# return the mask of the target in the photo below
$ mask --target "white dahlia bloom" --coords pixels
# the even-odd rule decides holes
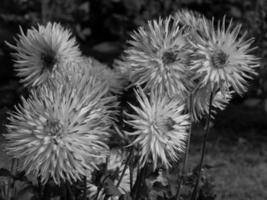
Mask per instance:
[[[195,11],[193,11],[185,9],[182,9],[178,11],[173,15],[173,19],[178,21],[182,26],[185,26],[185,28],[188,28],[192,30],[196,30],[201,31],[205,28],[205,24],[207,21],[205,17],[201,14]]]
[[[209,113],[209,106],[210,96],[212,91],[210,87],[203,87],[205,88],[200,88],[193,94],[192,99],[192,103],[190,103],[189,97],[188,100],[188,111],[190,106],[192,106],[191,112],[193,122],[197,122],[198,121],[203,117],[208,115]],[[223,94],[220,90],[216,91],[213,91],[211,116],[214,117],[216,113],[217,110],[224,110],[229,103],[232,97],[232,92],[228,90],[225,89],[226,92]]]
[[[83,60],[85,67],[87,67],[89,69],[90,73],[97,77],[100,80],[109,87],[109,90],[111,93],[118,94],[122,92],[126,83],[126,81],[124,77],[123,79],[122,73],[118,70],[114,68],[114,69],[111,68],[95,59],[91,57],[88,57]]]
[[[228,26],[226,26],[225,17],[220,24],[215,29],[213,21],[212,25],[206,28],[204,33],[196,35],[196,42],[192,42],[192,45],[197,56],[197,59],[194,59],[191,68],[195,75],[194,79],[198,80],[203,88],[209,85],[215,90],[220,89],[223,94],[225,94],[224,90],[225,86],[232,89],[241,95],[247,90],[247,82],[256,74],[256,68],[259,68],[258,59],[250,53],[254,49],[251,46],[253,39],[246,40],[246,33],[240,34],[241,25],[233,26],[232,20]]]
[[[136,93],[137,99],[140,105],[140,107],[132,105],[131,106],[135,112],[134,114],[126,113],[129,118],[126,122],[134,128],[134,132],[126,132],[126,134],[133,137],[132,145],[137,145],[140,149],[140,163],[142,167],[151,157],[152,159],[154,169],[161,165],[167,168],[171,166],[172,161],[178,161],[184,151],[185,143],[188,133],[189,119],[189,115],[183,114],[185,106],[175,99],[176,98],[170,99],[168,97],[152,92],[149,99],[140,88]]]
[[[75,61],[80,58],[81,54],[79,49],[75,38],[71,37],[71,32],[68,30],[63,28],[60,24],[54,23],[47,23],[46,26],[40,25],[36,28],[28,29],[26,34],[20,29],[21,32],[16,40],[16,44],[14,45],[8,43],[6,44],[16,51],[13,55],[15,59],[15,71],[17,72],[17,76],[21,78],[21,82],[26,86],[36,86],[46,81],[61,65],[67,61]]]
[[[186,32],[185,34],[184,29],[179,26],[178,20],[173,20],[170,16],[169,18],[149,21],[145,26],[141,27],[131,35],[132,39],[128,41],[129,46],[125,51],[121,62],[117,61],[117,65],[126,76],[133,85],[139,85],[143,88],[145,92],[149,92],[152,90],[157,90],[161,93],[171,96],[177,94],[186,94],[191,86],[189,76],[190,54],[188,50],[188,44],[185,38]]]
[[[7,139],[6,150],[8,154],[20,160],[22,170],[25,170],[26,174],[31,174],[37,177],[41,177],[43,183],[47,182],[51,177],[57,185],[65,181],[71,182],[79,180],[91,170],[95,168],[97,160],[107,155],[108,148],[106,142],[110,135],[109,130],[111,122],[110,113],[110,106],[114,98],[105,96],[108,88],[100,82],[92,77],[89,78],[79,79],[79,81],[61,84],[64,81],[50,81],[37,88],[32,90],[28,99],[22,98],[22,102],[9,117],[9,122],[7,126],[7,133],[3,136]]]

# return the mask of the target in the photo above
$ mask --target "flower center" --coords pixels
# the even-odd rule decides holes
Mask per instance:
[[[175,53],[171,52],[164,52],[162,57],[162,61],[164,65],[168,65],[171,64],[175,62],[177,57]]]
[[[46,52],[41,54],[41,58],[43,66],[50,71],[52,71],[55,64],[56,64],[57,60],[57,59],[54,52],[52,51],[48,52]]]
[[[49,136],[61,136],[63,132],[63,125],[61,124],[59,120],[48,120],[44,128],[45,132],[48,133]]]
[[[211,57],[211,61],[212,65],[216,68],[221,68],[225,67],[225,65],[228,59],[229,55],[228,55],[224,52],[222,50],[218,50],[216,51],[215,51],[213,55]]]
[[[174,130],[174,127],[173,127],[175,124],[175,122],[172,118],[168,117],[164,123],[162,125],[163,130],[165,130],[167,132]]]
[[[159,121],[154,124],[153,123],[154,128],[160,132],[162,134],[166,133],[170,131],[174,130],[174,125],[176,124],[174,120],[172,118],[168,117],[167,119],[160,121]]]

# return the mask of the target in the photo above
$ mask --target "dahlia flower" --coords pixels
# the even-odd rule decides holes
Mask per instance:
[[[116,186],[122,174],[127,158],[128,153],[122,151],[118,149],[112,149],[108,158],[107,169],[107,173],[111,175],[110,176],[114,178],[114,180],[113,184]],[[118,188],[121,194],[125,194],[130,191],[130,172],[128,166],[122,178],[122,179]],[[87,186],[88,186],[89,196],[88,194],[89,199],[94,199],[97,193],[97,187],[93,182],[93,181],[89,179]],[[99,193],[97,199],[100,200],[104,200],[105,198],[105,193],[103,188]],[[136,171],[134,171],[133,174],[133,185],[136,179]],[[107,199],[111,200],[115,199],[119,199],[119,195],[115,197],[110,197]]]
[[[36,86],[46,81],[48,77],[52,76],[53,72],[59,68],[64,62],[69,61],[73,61],[79,59],[81,54],[77,44],[75,38],[71,37],[71,32],[68,30],[63,28],[60,24],[54,23],[48,23],[46,26],[38,25],[38,29],[34,28],[28,29],[26,35],[20,27],[20,34],[16,40],[16,45],[14,45],[7,43],[10,47],[16,51],[13,55],[15,59],[15,71],[17,72],[17,76],[21,78],[21,82],[26,86]]]
[[[206,27],[205,24],[207,21],[205,17],[201,14],[195,11],[191,11],[186,9],[182,9],[178,11],[173,15],[173,18],[174,20],[179,22],[182,26],[186,26],[185,27],[190,29],[197,30],[201,31],[202,30]]]
[[[193,60],[191,68],[195,73],[195,79],[200,80],[201,88],[209,85],[215,90],[220,89],[224,95],[226,92],[222,90],[226,87],[234,90],[240,95],[246,91],[248,79],[251,79],[253,75],[256,75],[256,68],[259,67],[258,60],[251,52],[254,48],[250,47],[253,41],[252,39],[246,40],[246,33],[242,34],[240,33],[241,25],[233,26],[232,20],[228,26],[225,25],[225,18],[219,23],[217,28],[214,27],[214,21],[210,26],[206,28],[204,33],[196,35],[196,42],[192,42],[192,45],[195,49],[194,50],[197,55],[197,59]]]
[[[57,185],[65,181],[71,182],[79,180],[83,176],[87,175],[88,171],[96,168],[95,163],[98,159],[106,156],[108,148],[105,142],[109,136],[109,127],[111,123],[109,115],[109,103],[115,100],[111,97],[104,97],[107,91],[107,87],[92,77],[87,77],[67,84],[68,78],[63,85],[61,81],[49,81],[37,88],[32,90],[28,99],[22,98],[22,102],[9,117],[9,122],[5,136],[8,142],[6,145],[6,150],[8,154],[20,160],[22,170],[26,170],[26,174],[31,174],[37,177],[41,177],[41,181],[45,184],[51,177]]]
[[[109,87],[109,90],[111,93],[118,94],[122,92],[124,88],[125,84],[125,80],[119,70],[109,68],[107,65],[103,64],[97,60],[91,57],[88,57],[83,60],[85,67],[89,67],[88,68],[91,74],[95,75],[98,78],[105,84]]]
[[[185,106],[175,99],[170,99],[153,91],[151,94],[149,99],[141,89],[136,92],[137,99],[140,105],[140,107],[135,106],[130,104],[136,114],[125,113],[128,118],[130,119],[125,122],[133,127],[135,131],[125,133],[135,138],[130,145],[138,145],[140,149],[140,165],[143,166],[152,158],[154,170],[161,165],[167,168],[171,166],[171,162],[179,159],[182,152],[184,151],[185,143],[188,133],[189,117],[187,114],[183,114]]]
[[[188,98],[188,111],[190,106],[192,106],[192,113],[190,113],[192,116],[192,120],[196,122],[197,121],[199,120],[204,116],[209,114],[209,106],[210,96],[212,91],[210,87],[205,87],[203,88],[199,88],[192,96],[192,104]],[[225,92],[224,96],[220,90],[215,92],[213,90],[212,107],[212,111],[211,115],[213,118],[216,113],[216,110],[224,110],[229,103],[232,97],[232,92],[226,89],[225,88],[226,94]]]
[[[149,92],[155,89],[162,93],[172,96],[177,93],[186,94],[190,86],[188,67],[190,59],[190,55],[188,51],[188,44],[185,38],[184,29],[179,27],[179,22],[173,20],[170,16],[169,18],[150,21],[145,26],[140,28],[131,35],[132,39],[129,41],[130,47],[125,50],[122,62],[117,62],[122,72],[126,72],[127,76],[132,84],[133,85],[138,85],[142,86],[145,92]]]

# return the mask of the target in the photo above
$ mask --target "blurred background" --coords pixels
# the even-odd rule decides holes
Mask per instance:
[[[214,17],[217,21],[225,15],[235,21],[243,24],[243,30],[247,30],[250,37],[254,37],[257,48],[254,53],[261,58],[261,67],[259,71],[259,76],[252,81],[248,93],[242,97],[235,96],[225,111],[219,113],[213,123],[212,132],[209,139],[207,162],[207,196],[216,194],[216,199],[251,200],[267,200],[267,67],[267,0],[261,0],[1,0],[0,13],[0,122],[0,131],[4,131],[3,125],[6,120],[6,114],[18,101],[23,89],[19,83],[13,71],[11,53],[5,42],[15,43],[14,38],[19,31],[19,25],[25,30],[33,25],[50,21],[60,22],[72,30],[79,42],[83,53],[94,57],[103,62],[111,65],[114,59],[118,58],[122,52],[129,37],[129,33],[150,19],[167,16],[181,8],[185,8],[200,12],[210,19]],[[192,163],[197,162],[199,154],[201,134],[200,127],[195,127],[191,159]],[[5,154],[0,153],[0,167],[4,167]]]

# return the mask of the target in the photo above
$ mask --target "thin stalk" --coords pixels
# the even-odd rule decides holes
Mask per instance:
[[[102,186],[101,186],[105,181],[108,177],[107,175],[106,178],[105,176],[101,182],[101,183],[100,187],[98,184],[97,191],[96,195],[94,199],[95,200],[97,200],[100,192],[102,188]],[[109,155],[107,158],[106,156],[106,159],[104,171],[104,175],[107,174],[107,170],[110,157]]]
[[[137,165],[137,171],[135,184],[132,186],[131,195],[132,199],[135,200],[136,192],[137,181],[138,182],[139,182],[140,166],[138,162]]]
[[[204,134],[202,147],[201,156],[200,162],[197,175],[197,180],[193,191],[191,200],[197,200],[198,195],[199,191],[199,184],[201,176],[201,172],[203,164],[205,154],[206,150],[206,145],[208,134],[210,130],[211,113],[212,109],[213,92],[211,92],[209,102],[209,111],[205,127],[205,131]]]
[[[9,177],[8,182],[7,193],[7,197],[8,199],[6,200],[11,200],[13,198],[12,195],[14,188],[14,178],[10,177]],[[16,159],[12,159],[10,169],[10,171],[12,175],[16,175],[16,166],[15,168],[16,163]]]
[[[130,164],[129,166],[128,164],[130,175],[130,193],[132,193],[133,187],[133,169]]]
[[[188,163],[189,152],[191,139],[192,127],[192,121],[193,123],[192,117],[193,113],[192,109],[193,105],[192,106],[193,98],[193,93],[191,93],[189,97],[189,110],[190,120],[189,131],[187,140],[185,148],[185,154],[183,160],[183,165],[182,172],[180,176],[179,183],[178,181],[178,186],[177,190],[176,197],[175,199],[179,200],[180,198],[180,192],[183,185],[183,180],[186,175],[186,171]]]
[[[133,198],[134,196],[133,200],[138,200],[139,198],[140,193],[137,192],[140,190],[143,180],[144,182],[146,171],[146,165],[140,169],[140,166],[139,169],[138,176],[135,184],[134,193]]]
[[[42,194],[42,198],[40,199],[45,200],[49,200],[50,198],[50,189],[49,182],[48,182],[44,184],[43,187]],[[61,200],[62,191],[60,194],[60,198]]]
[[[117,184],[116,185],[117,189],[118,188],[120,184],[125,173],[128,166],[128,164],[131,158],[133,150],[131,150],[129,155],[127,159],[124,167],[121,175]]]
[[[37,176],[38,190],[39,194],[39,198],[42,200],[43,200],[43,192],[44,188],[41,182],[41,177],[39,176],[41,175]]]
[[[87,177],[85,176],[84,175],[83,182],[84,189],[83,194],[83,200],[87,200]]]
[[[191,92],[189,99],[189,109],[190,121],[189,130],[186,146],[186,150],[184,159],[182,172],[184,176],[186,173],[186,169],[187,169],[189,153],[190,148],[191,136],[192,130],[193,116],[192,118],[193,114],[193,95]]]
[[[73,192],[71,184],[68,182],[66,183],[67,193],[67,200],[75,200],[75,196]],[[86,196],[85,199],[86,200]]]

